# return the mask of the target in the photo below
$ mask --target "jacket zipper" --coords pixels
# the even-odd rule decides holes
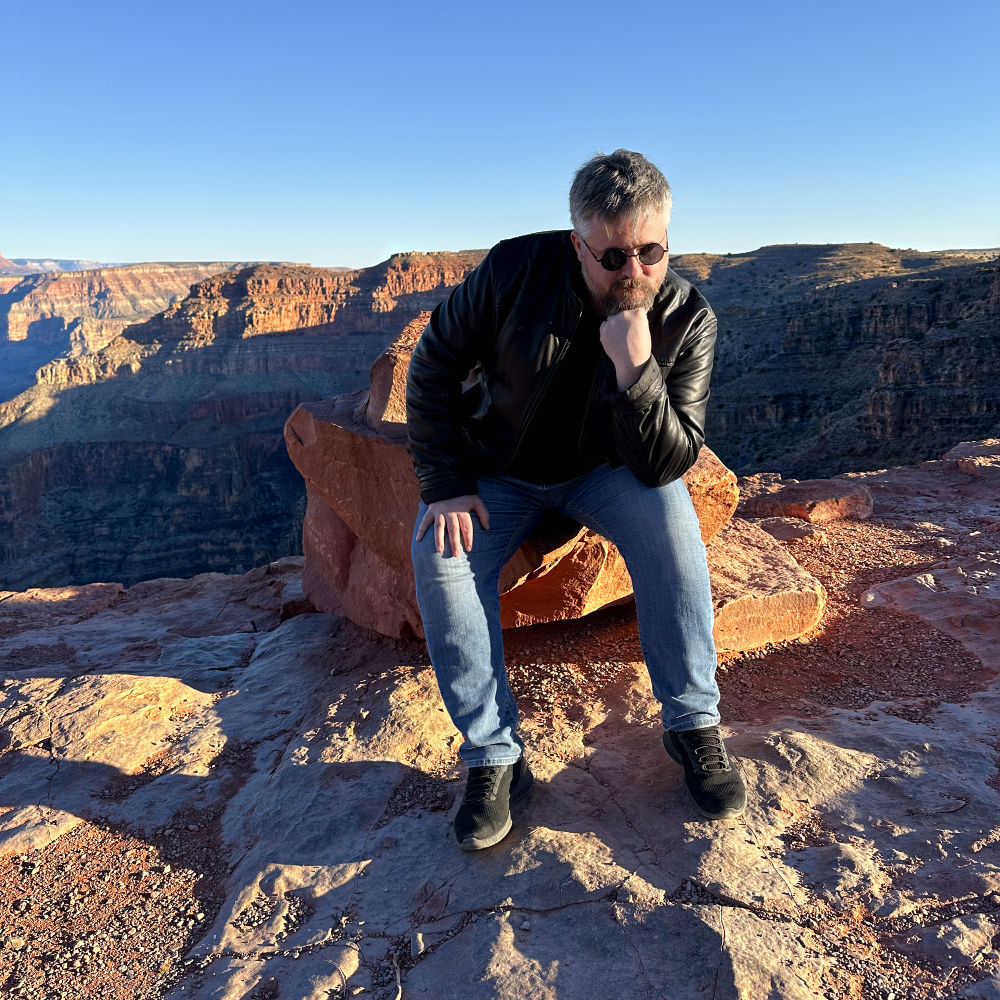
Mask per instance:
[[[593,375],[588,399],[577,442],[577,450],[580,455],[586,457],[583,452],[584,442],[584,437],[596,400],[601,394],[603,360],[606,356],[602,348],[598,356]]]
[[[514,462],[522,444],[527,430],[544,394],[555,375],[559,364],[567,352],[573,337],[577,333],[582,312],[582,307],[577,314],[575,325],[570,336],[565,339],[556,356],[544,383],[536,393],[519,428],[517,444],[510,458],[501,471],[505,472]]]

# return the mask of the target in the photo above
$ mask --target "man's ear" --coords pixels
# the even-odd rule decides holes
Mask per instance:
[[[583,249],[581,241],[575,230],[570,230],[570,237],[578,258],[582,264],[583,262]]]

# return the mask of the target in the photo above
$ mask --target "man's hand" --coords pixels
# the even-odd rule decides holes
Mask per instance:
[[[479,495],[464,495],[430,504],[421,521],[416,536],[416,541],[420,541],[429,527],[434,525],[435,548],[438,553],[444,553],[446,533],[448,538],[453,555],[457,557],[460,553],[460,545],[466,552],[471,551],[473,540],[473,525],[470,511],[475,511],[483,528],[489,530],[489,514]]]
[[[602,347],[615,366],[618,388],[621,392],[634,384],[651,355],[651,340],[646,311],[640,308],[623,311],[610,316],[600,325],[600,336]]]

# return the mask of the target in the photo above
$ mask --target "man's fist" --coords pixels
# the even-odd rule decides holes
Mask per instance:
[[[646,311],[640,308],[626,310],[609,316],[600,326],[600,336],[602,347],[615,366],[618,388],[621,392],[634,384],[651,355],[651,340]]]

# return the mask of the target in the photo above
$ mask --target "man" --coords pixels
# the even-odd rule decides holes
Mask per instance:
[[[680,476],[695,462],[703,439],[716,332],[715,316],[698,291],[667,268],[667,229],[672,200],[668,183],[657,168],[637,152],[593,156],[577,173],[569,193],[573,231],[543,233],[502,241],[434,313],[412,355],[407,386],[408,433],[422,498],[411,545],[417,595],[429,651],[445,706],[464,739],[460,753],[470,773],[454,826],[459,846],[470,851],[497,844],[511,828],[510,803],[524,798],[532,783],[504,664],[497,584],[500,569],[548,510],[557,510],[613,541],[625,559],[634,587],[640,640],[655,695],[662,704],[665,750],[684,767],[688,790],[699,813],[710,820],[737,815],[745,806],[745,789],[719,735],[712,604],[705,553],[692,503]]]

